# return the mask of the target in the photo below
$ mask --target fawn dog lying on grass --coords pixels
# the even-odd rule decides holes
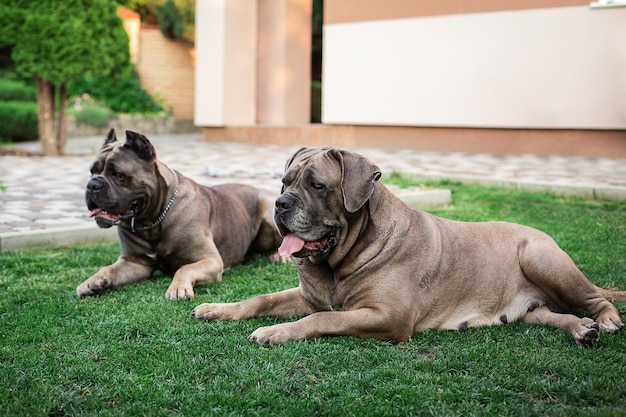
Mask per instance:
[[[274,220],[284,239],[279,251],[282,256],[293,256],[299,273],[299,287],[280,292],[258,296],[242,302],[222,304],[200,304],[192,313],[196,318],[206,320],[242,319],[259,316],[289,317],[307,315],[297,321],[259,328],[250,335],[250,341],[270,345],[325,335],[346,335],[406,342],[413,333],[429,329],[457,329],[521,321],[553,326],[570,332],[577,344],[588,345],[597,341],[601,332],[614,333],[623,328],[617,309],[607,299],[626,301],[626,292],[601,289],[593,285],[548,235],[533,228],[506,222],[471,223],[448,220],[408,207],[377,181],[381,174],[377,166],[358,154],[333,148],[300,149],[286,164],[281,195],[276,201]],[[594,318],[580,318],[572,313],[586,310]]]

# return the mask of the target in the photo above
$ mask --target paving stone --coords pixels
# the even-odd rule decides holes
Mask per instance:
[[[587,198],[626,200],[626,160],[554,156],[469,154],[451,152],[447,153],[359,148],[353,149],[368,157],[380,167],[384,177],[394,172],[423,180],[446,179],[457,181],[583,196]],[[82,234],[91,235],[97,228],[94,221],[88,218],[84,198],[84,188],[89,178],[89,168],[104,139],[100,137],[70,139],[67,148],[68,156],[55,158],[16,156],[0,156],[0,248],[16,248],[19,242],[28,242],[27,234],[41,242],[55,242],[52,238],[42,236],[46,234],[62,233],[72,241]],[[278,193],[285,162],[301,145],[256,145],[236,143],[203,143],[199,134],[181,135],[163,135],[150,137],[159,158],[165,163],[201,184],[211,186],[223,183],[238,182],[252,185]],[[401,197],[412,204],[425,207],[431,204],[445,204],[450,192],[446,190],[433,191],[416,189],[410,191],[397,191]],[[40,143],[19,143],[15,147],[25,151],[39,151]],[[14,243],[3,245],[7,238]],[[21,233],[19,240],[14,236]],[[69,241],[60,238],[55,241]]]

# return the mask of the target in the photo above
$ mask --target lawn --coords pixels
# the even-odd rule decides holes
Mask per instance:
[[[259,326],[277,323],[278,319],[254,319],[243,321],[204,323],[190,317],[191,310],[199,303],[233,301],[298,285],[294,265],[272,265],[260,256],[226,272],[222,283],[197,288],[195,300],[172,302],[163,298],[171,278],[159,275],[144,283],[123,287],[96,297],[77,299],[75,287],[99,268],[116,260],[118,247],[110,244],[0,253],[0,415],[13,416],[172,415],[353,416],[426,415],[467,416],[477,415],[522,416],[626,416],[626,334],[602,335],[599,345],[589,348],[576,347],[570,334],[550,328],[521,324],[447,332],[430,331],[415,335],[409,342],[398,344],[344,337],[314,339],[268,348],[249,343],[246,337]],[[536,227],[551,234],[596,285],[626,287],[626,202],[604,202],[445,183],[453,192],[453,204],[429,211],[444,217],[465,220],[508,220]],[[618,304],[623,321],[626,305]]]

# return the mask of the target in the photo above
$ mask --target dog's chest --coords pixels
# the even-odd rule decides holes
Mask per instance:
[[[318,311],[341,311],[353,309],[355,303],[362,291],[360,288],[344,281],[340,281],[319,279],[320,280],[311,280],[301,281],[301,290],[304,297],[308,302],[315,306]]]

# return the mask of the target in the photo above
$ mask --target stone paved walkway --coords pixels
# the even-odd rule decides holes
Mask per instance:
[[[443,153],[372,149],[355,149],[365,155],[380,166],[384,176],[394,171],[424,179],[447,179],[579,195],[591,198],[626,199],[626,160],[600,159],[573,157],[522,155],[503,156],[483,154]],[[89,176],[89,167],[103,141],[101,136],[69,140],[67,150],[68,156],[56,158],[25,156],[0,156],[0,238],[4,234],[27,233],[71,226],[94,225],[93,220],[88,218],[83,196],[84,188]],[[286,159],[300,146],[258,145],[202,142],[199,134],[150,136],[161,160],[173,168],[203,184],[210,185],[227,182],[242,182],[276,191],[280,190],[280,179]],[[39,143],[17,144],[19,151],[39,151]]]

